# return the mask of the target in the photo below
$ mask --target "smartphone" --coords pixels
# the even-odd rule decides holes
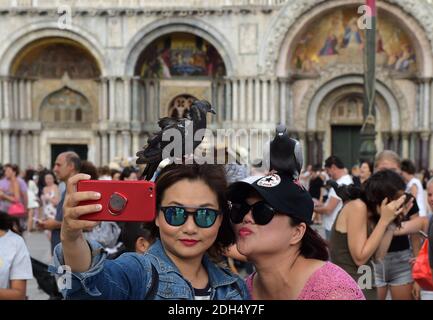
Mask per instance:
[[[99,221],[134,222],[146,222],[154,220],[156,212],[156,202],[155,183],[148,181],[121,181],[99,180],[79,180],[77,187],[77,191],[90,191],[99,192],[102,197],[98,200],[88,200],[80,202],[80,205],[95,204],[102,204],[101,211],[80,216],[80,220]]]

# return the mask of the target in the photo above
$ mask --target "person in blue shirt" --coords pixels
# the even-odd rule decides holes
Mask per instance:
[[[163,168],[156,181],[156,197],[157,213],[154,224],[159,230],[159,237],[145,254],[126,253],[114,260],[108,260],[98,244],[84,239],[82,230],[96,225],[98,223],[77,219],[82,215],[99,211],[98,205],[77,205],[80,201],[97,199],[101,196],[93,192],[76,192],[76,186],[79,180],[88,179],[87,175],[79,174],[68,180],[64,209],[64,218],[61,230],[61,243],[55,248],[53,265],[49,269],[65,278],[64,270],[69,270],[61,265],[69,266],[71,281],[66,280],[62,293],[66,299],[139,299],[162,300],[166,299],[225,300],[249,299],[244,281],[214,262],[235,239],[229,220],[229,206],[226,196],[227,184],[223,167],[219,165],[173,164]]]

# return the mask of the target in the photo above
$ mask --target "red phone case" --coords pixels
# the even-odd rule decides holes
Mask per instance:
[[[79,205],[94,204],[102,204],[102,209],[101,211],[80,216],[80,220],[99,221],[111,221],[140,222],[151,221],[155,219],[156,204],[155,183],[147,181],[121,181],[99,180],[79,180],[77,187],[77,191],[92,191],[99,192],[102,197],[98,200],[81,201]]]

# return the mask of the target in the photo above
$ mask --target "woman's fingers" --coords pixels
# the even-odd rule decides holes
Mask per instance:
[[[98,212],[102,209],[102,205],[98,204],[92,204],[90,205],[86,205],[74,207],[68,209],[68,218],[74,219],[78,219],[81,216],[86,214]]]
[[[403,195],[400,197],[396,200],[395,199],[396,207],[396,208],[400,208],[404,203],[406,200],[406,195]]]
[[[79,202],[89,200],[97,200],[101,197],[100,193],[96,192],[88,191],[84,191],[86,192],[75,192],[69,195],[68,198],[68,202],[66,206],[71,207],[76,206]]]
[[[396,210],[394,214],[396,215],[394,216],[397,216],[403,213],[405,209],[404,206],[401,206],[400,208]]]
[[[70,230],[75,230],[92,229],[100,223],[98,222],[82,220],[69,220],[67,223],[67,228]]]
[[[80,174],[77,174],[68,179],[66,188],[67,194],[71,194],[75,192],[76,192],[76,188],[79,181],[82,180],[88,180],[92,177],[90,175],[86,174],[78,173]]]

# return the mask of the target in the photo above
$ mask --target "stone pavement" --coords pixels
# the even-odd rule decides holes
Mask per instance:
[[[47,264],[50,263],[51,257],[50,247],[50,243],[47,236],[44,232],[36,231],[29,233],[25,232],[23,235],[31,256],[31,257],[40,261]],[[44,292],[38,288],[37,281],[34,279],[27,282],[27,295],[29,300],[47,300],[49,296]]]

